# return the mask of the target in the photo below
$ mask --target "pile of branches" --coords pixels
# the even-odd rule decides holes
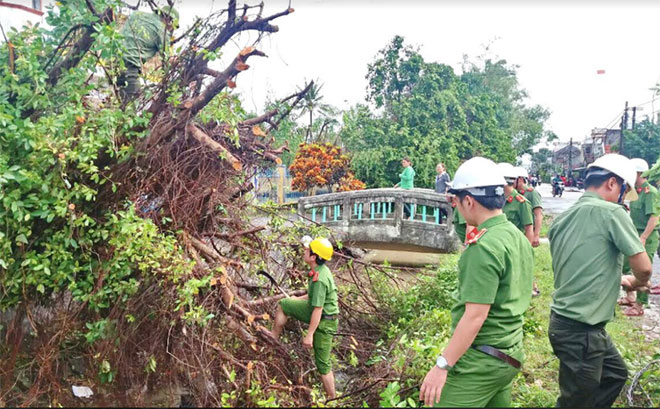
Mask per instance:
[[[80,331],[94,314],[86,310],[86,303],[74,302],[69,294],[59,294],[41,315],[23,304],[8,328],[4,352],[11,358],[2,368],[4,374],[13,374],[20,347],[30,347],[35,359],[23,366],[27,393],[19,397],[12,393],[21,376],[7,376],[0,384],[0,402],[18,405],[49,404],[81,404],[71,394],[67,379],[77,378],[67,369],[76,354],[90,365],[80,373],[90,380],[102,376],[112,387],[94,384],[100,398],[94,403],[105,406],[112,400],[126,405],[157,404],[150,391],[173,387],[172,396],[185,396],[189,403],[202,406],[255,405],[266,396],[275,397],[280,405],[305,406],[315,402],[315,393],[310,386],[314,373],[314,363],[295,337],[285,344],[273,338],[267,328],[281,295],[256,274],[267,268],[281,286],[304,289],[308,275],[293,244],[306,227],[267,227],[251,225],[248,215],[256,210],[246,194],[254,188],[249,179],[268,163],[281,163],[279,156],[288,146],[275,146],[269,134],[305,96],[312,83],[283,99],[276,109],[235,124],[200,120],[198,115],[217,95],[235,87],[238,75],[249,68],[248,60],[266,55],[256,48],[263,35],[279,31],[273,21],[294,11],[291,7],[271,15],[264,15],[264,4],[238,6],[235,0],[230,0],[227,8],[196,22],[178,41],[183,41],[182,50],[171,61],[165,60],[162,80],[132,102],[151,115],[146,138],[135,141],[118,139],[117,144],[131,144],[134,152],[130,160],[118,164],[100,154],[99,169],[106,169],[102,177],[119,182],[120,190],[102,189],[95,204],[98,209],[120,209],[128,199],[143,217],[151,219],[161,230],[178,235],[180,245],[193,266],[189,279],[213,278],[196,295],[197,306],[208,314],[206,325],[192,325],[183,320],[176,287],[143,276],[137,294],[110,307],[102,317],[112,324],[116,338],[93,340],[85,347],[65,345],[70,334]],[[353,263],[353,258],[340,252],[332,267],[347,289],[341,301],[342,324],[335,353],[345,363],[353,353],[361,363],[367,361],[381,330],[375,318],[385,319],[385,313],[373,296],[372,273],[387,274],[386,270]],[[61,57],[49,71],[49,85],[56,86],[62,72],[75,67],[94,41],[95,27],[89,26],[67,34]],[[210,68],[206,55],[220,50],[244,32],[257,33],[256,41],[244,47],[222,71]],[[365,378],[362,368],[354,368],[355,382],[350,383],[343,402],[359,403],[388,377],[375,374]],[[113,9],[97,11],[92,0],[85,1],[90,11],[104,24],[114,19]],[[31,325],[36,337],[29,345],[22,345]],[[103,274],[99,274],[97,290],[103,287]],[[291,295],[301,295],[305,290],[288,290]],[[103,359],[100,370],[90,364]],[[25,117],[35,117],[39,112],[24,112]],[[100,257],[112,249],[97,249]],[[152,363],[146,376],[144,362]],[[175,91],[179,96],[176,102],[170,97]],[[106,360],[113,370],[104,370]]]

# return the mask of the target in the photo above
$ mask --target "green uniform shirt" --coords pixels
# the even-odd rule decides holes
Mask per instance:
[[[622,206],[606,201],[594,192],[586,192],[574,205],[555,219],[549,230],[549,237],[555,288],[551,309],[557,314],[586,324],[593,325],[608,321],[613,318],[620,287],[620,281],[624,255],[628,257],[644,251],[635,228],[630,218]]]
[[[323,314],[334,315],[339,313],[337,294],[337,291],[332,274],[326,264],[316,267],[315,271],[318,273],[318,277],[317,281],[314,281],[313,277],[310,277],[308,283],[308,297],[311,307],[323,307]]]
[[[636,201],[630,202],[630,215],[637,230],[641,232],[645,230],[649,219],[652,216],[660,216],[660,194],[657,189],[645,181],[640,188],[636,189],[639,197]]]
[[[540,193],[533,188],[525,185],[525,189],[523,194],[526,199],[530,202],[532,210],[533,209],[538,208],[542,208],[542,199]]]
[[[465,242],[466,234],[467,225],[466,221],[457,209],[453,206],[453,226],[456,233],[461,242]]]
[[[473,343],[477,345],[488,345],[498,348],[510,348],[523,340],[523,314],[531,302],[533,270],[533,255],[530,243],[507,219],[505,215],[499,215],[489,219],[478,227],[479,232],[486,230],[476,241],[472,239],[459,259],[458,289],[455,295],[456,303],[452,309],[452,327],[454,331],[465,310],[465,303],[491,304],[489,313]]]
[[[140,67],[159,52],[163,47],[166,32],[165,26],[158,15],[146,12],[136,11],[129,16],[125,24],[121,29],[121,33],[124,37],[124,43],[125,47],[123,56],[125,61],[133,66]]]
[[[403,189],[412,189],[414,186],[414,180],[415,172],[412,166],[407,166],[409,167],[404,168],[403,172],[399,176],[400,178],[399,187]]]
[[[507,197],[503,209],[504,214],[506,214],[508,220],[516,226],[523,234],[525,230],[525,226],[533,224],[533,219],[532,208],[529,201],[522,195],[518,191],[514,189],[512,193]]]

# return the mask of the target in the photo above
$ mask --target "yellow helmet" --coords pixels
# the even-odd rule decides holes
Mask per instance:
[[[330,260],[333,254],[333,247],[330,241],[326,238],[318,237],[308,242],[309,243],[304,247],[309,247],[312,252],[320,257],[325,260]],[[303,245],[308,240],[303,240]]]

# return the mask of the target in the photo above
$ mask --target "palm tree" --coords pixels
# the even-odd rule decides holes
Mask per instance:
[[[321,94],[321,90],[324,84],[317,85],[317,82],[312,81],[312,84],[309,90],[304,97],[304,101],[301,108],[301,115],[308,114],[309,116],[309,122],[306,130],[305,139],[305,143],[310,143],[312,139],[312,133],[314,122],[314,114],[317,112],[327,118],[333,115],[334,111],[330,105],[322,103],[323,96]],[[324,125],[321,129],[321,133],[325,127]],[[305,84],[306,87],[309,84]]]

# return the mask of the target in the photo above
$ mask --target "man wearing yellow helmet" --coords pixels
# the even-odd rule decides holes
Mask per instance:
[[[303,257],[304,261],[312,268],[309,274],[307,295],[282,299],[279,303],[271,335],[278,339],[287,320],[291,317],[309,324],[308,334],[302,340],[303,347],[314,349],[315,362],[320,375],[326,395],[330,399],[335,398],[335,386],[330,357],[333,337],[337,330],[339,310],[337,296],[337,291],[331,271],[325,264],[333,256],[333,247],[328,239],[319,237],[313,240],[308,235],[301,240],[305,250]]]

